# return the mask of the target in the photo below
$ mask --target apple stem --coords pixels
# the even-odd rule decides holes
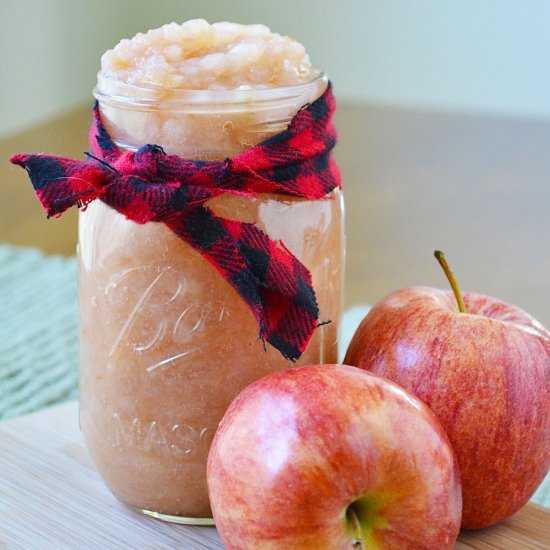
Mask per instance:
[[[354,550],[359,550],[363,549],[363,538],[362,533],[361,524],[354,510],[350,506],[346,513],[347,517],[351,524],[351,528],[353,537],[353,541],[352,546]]]
[[[456,279],[449,265],[448,264],[443,251],[435,250],[434,255],[438,261],[442,268],[449,282],[457,302],[458,308],[460,313],[465,313],[465,307],[462,295]]]

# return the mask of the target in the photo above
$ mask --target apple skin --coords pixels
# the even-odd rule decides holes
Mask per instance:
[[[373,548],[408,550],[452,548],[459,532],[461,513],[460,475],[455,457],[444,431],[431,411],[417,399],[392,382],[352,367],[340,365],[311,365],[278,372],[263,378],[249,386],[233,401],[220,424],[209,452],[207,474],[210,500],[217,529],[228,550],[306,550],[318,549],[345,550]],[[358,513],[363,525],[363,545],[357,544],[346,519],[347,506],[360,497],[364,497],[365,514]]]
[[[512,515],[528,501],[550,468],[550,333],[531,316],[513,305],[484,295],[464,292],[465,313],[460,313],[452,292],[426,287],[399,289],[375,305],[357,329],[346,355],[345,362],[389,378],[418,397],[434,411],[445,429],[458,458],[461,471],[463,498],[463,527],[472,529],[490,526]]]

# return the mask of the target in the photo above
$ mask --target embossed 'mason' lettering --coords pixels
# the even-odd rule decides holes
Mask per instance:
[[[133,447],[145,452],[159,454],[168,454],[181,459],[201,458],[206,457],[215,429],[210,427],[200,427],[196,428],[186,423],[178,423],[166,426],[161,424],[155,420],[145,421],[139,418],[125,418],[117,412],[112,414],[112,419],[105,439],[107,444],[113,447]]]

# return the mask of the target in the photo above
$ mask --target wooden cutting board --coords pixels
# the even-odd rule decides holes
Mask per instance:
[[[216,530],[210,527],[192,527],[168,524],[141,515],[126,508],[112,497],[91,464],[83,444],[77,421],[77,405],[75,402],[50,408],[40,412],[0,423],[0,550],[40,550],[91,549],[114,550],[118,549],[139,550],[214,550],[224,549]],[[550,510],[531,503],[504,524],[483,531],[463,533],[456,545],[457,549],[495,549],[516,550],[550,549]]]

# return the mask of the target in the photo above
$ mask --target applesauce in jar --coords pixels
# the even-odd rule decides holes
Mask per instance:
[[[294,366],[280,352],[258,339],[258,323],[240,295],[202,255],[161,223],[136,224],[100,201],[94,201],[80,214],[78,250],[81,364],[81,425],[91,457],[110,490],[125,504],[161,519],[192,523],[210,522],[211,515],[206,484],[206,459],[211,439],[228,405],[245,386],[268,373]],[[303,46],[260,25],[210,24],[198,19],[180,25],[172,24],[122,42],[104,55],[96,91],[103,122],[120,149],[136,149],[147,142],[162,146],[166,152],[190,159],[218,160],[234,156],[285,129],[300,107],[318,98],[327,87],[327,76],[310,65]],[[337,190],[328,199],[311,201],[283,195],[260,195],[254,198],[223,194],[206,204],[218,216],[253,223],[273,239],[278,240],[310,270],[320,310],[320,321],[332,321],[317,328],[298,364],[337,362],[337,333],[342,307],[344,244],[342,194]]]

